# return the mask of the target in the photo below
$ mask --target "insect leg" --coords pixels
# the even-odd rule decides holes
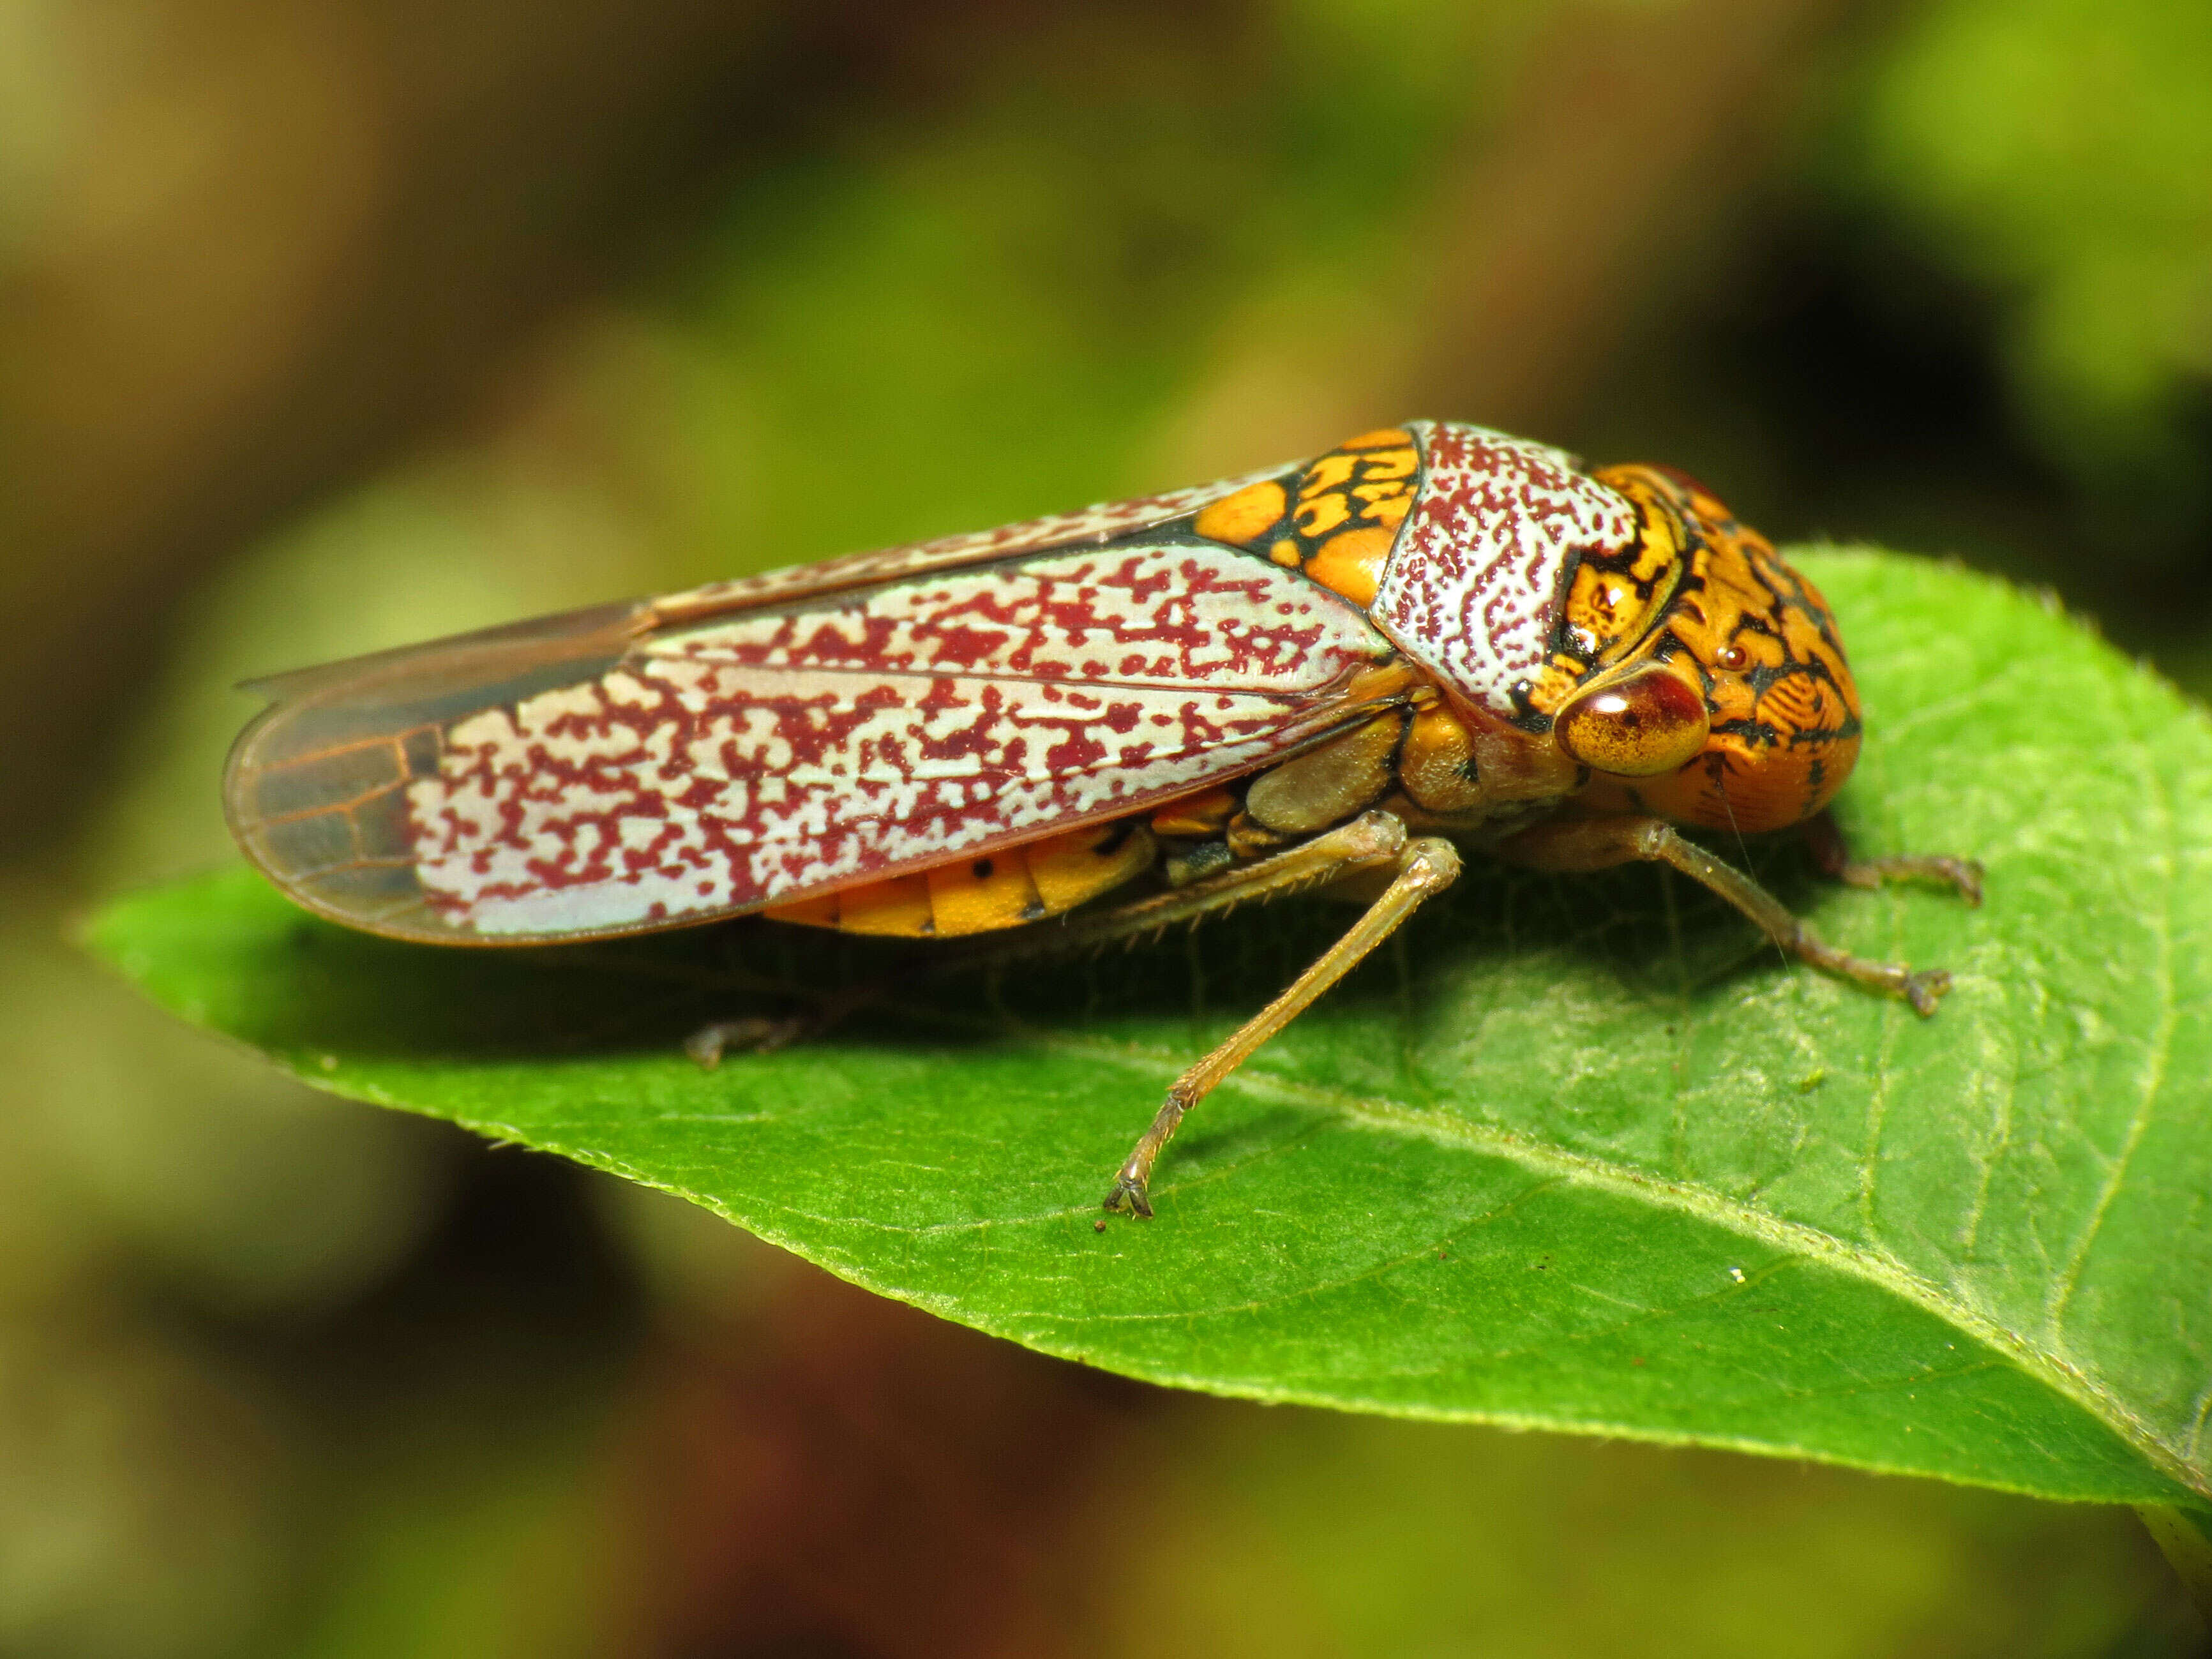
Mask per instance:
[[[1729,902],[1761,928],[1778,946],[1808,963],[1875,990],[1902,997],[1921,1015],[1931,1015],[1951,982],[1948,973],[1941,969],[1916,972],[1905,966],[1865,960],[1831,946],[1756,882],[1654,817],[1626,817],[1553,822],[1535,826],[1498,842],[1492,849],[1502,860],[1538,869],[1562,872],[1593,871],[1633,860],[1657,861],[1674,868]]]
[[[1978,861],[1945,855],[1901,855],[1861,860],[1851,857],[1847,842],[1832,811],[1825,808],[1803,825],[1804,836],[1824,874],[1856,887],[1875,889],[1892,880],[1921,880],[1952,886],[1971,905],[1979,907],[1983,897],[1983,868]]]
[[[1261,860],[1188,886],[1113,908],[960,940],[927,957],[910,959],[891,973],[839,991],[810,1012],[778,1019],[758,1016],[708,1024],[693,1033],[684,1044],[691,1059],[710,1071],[730,1052],[771,1052],[793,1042],[820,1035],[861,1009],[920,981],[1031,957],[1078,955],[1117,940],[1139,937],[1244,904],[1320,886],[1359,871],[1391,871],[1407,846],[1406,827],[1389,812],[1370,812]]]
[[[688,1036],[683,1046],[687,1055],[705,1070],[714,1071],[726,1055],[732,1051],[768,1054],[803,1038],[817,1035],[836,1024],[861,1004],[851,997],[830,998],[817,1011],[776,1018],[759,1015],[708,1023]]]
[[[1103,937],[1109,932],[1138,932],[1159,925],[1159,910],[1173,907],[1178,920],[1294,888],[1315,885],[1359,870],[1382,867],[1393,871],[1395,878],[1356,923],[1272,1002],[1174,1082],[1158,1115],[1117,1172],[1103,1207],[1149,1218],[1148,1181],[1158,1158],[1190,1108],[1391,934],[1422,902],[1452,883],[1459,872],[1460,857],[1451,843],[1437,837],[1407,840],[1403,826],[1389,813],[1370,812],[1344,827],[1261,863],[1158,901],[1146,901],[1096,919]]]

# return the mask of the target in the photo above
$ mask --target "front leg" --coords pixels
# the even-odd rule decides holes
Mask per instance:
[[[1945,855],[1897,855],[1869,860],[1854,860],[1842,830],[1830,810],[1825,808],[1803,825],[1803,836],[1822,872],[1832,878],[1863,889],[1876,889],[1892,880],[1922,880],[1954,888],[1969,904],[1978,908],[1983,899],[1983,867],[1978,861]]]
[[[1940,969],[1917,972],[1904,965],[1869,961],[1831,946],[1759,884],[1655,817],[1550,820],[1496,843],[1491,850],[1504,860],[1547,872],[1589,872],[1639,860],[1663,863],[1695,880],[1728,902],[1759,926],[1779,948],[1803,961],[1873,990],[1901,997],[1923,1016],[1931,1015],[1951,982],[1948,972]],[[1966,890],[1978,898],[1978,886]]]

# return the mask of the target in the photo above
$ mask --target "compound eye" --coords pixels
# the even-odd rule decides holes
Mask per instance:
[[[1559,711],[1553,726],[1556,740],[1571,758],[1600,772],[1628,776],[1650,776],[1677,770],[1703,751],[1708,737],[1708,714],[1703,696],[1675,672],[1653,663],[1576,697]]]

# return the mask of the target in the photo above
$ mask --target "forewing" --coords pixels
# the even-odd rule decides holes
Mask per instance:
[[[1264,478],[1296,469],[1286,465],[1164,492],[1103,503],[979,532],[962,533],[710,584],[657,600],[656,610],[663,618],[673,621],[799,600],[1067,546],[1094,545],[1167,524]]]
[[[273,700],[234,744],[225,775],[225,809],[234,834],[250,857],[296,901],[333,919],[400,936],[447,938],[453,927],[432,904],[416,868],[416,829],[407,790],[438,771],[450,726],[500,704],[516,705],[551,689],[592,681],[624,661],[653,620],[649,605],[625,603],[552,617],[271,678],[248,685]]]
[[[1295,574],[1213,544],[1182,539],[1065,550],[640,631],[659,609],[623,607],[422,647],[276,684],[282,700],[240,739],[228,796],[240,842],[289,892],[325,915],[399,937],[514,943],[625,933],[742,913],[1129,811],[1264,764],[1369,712],[1348,684],[1390,648],[1354,606]]]

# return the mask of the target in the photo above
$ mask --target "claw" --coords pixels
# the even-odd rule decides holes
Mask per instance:
[[[1139,1219],[1151,1219],[1154,1213],[1148,1198],[1148,1182],[1143,1177],[1125,1171],[1118,1175],[1113,1186],[1104,1200],[1103,1207],[1109,1213],[1127,1212]]]
[[[1951,975],[1947,970],[1935,969],[1910,974],[1904,981],[1903,994],[1917,1012],[1923,1017],[1934,1015],[1941,999],[1951,987]]]
[[[1984,896],[1984,867],[1978,860],[1953,860],[1945,861],[1952,866],[1945,872],[1961,896],[1971,907],[1980,908]]]

